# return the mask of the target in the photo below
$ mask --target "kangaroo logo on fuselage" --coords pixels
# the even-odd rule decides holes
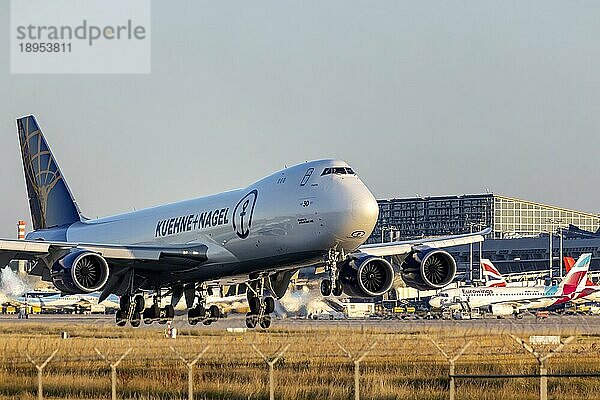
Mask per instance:
[[[244,239],[248,237],[250,230],[255,206],[258,194],[258,190],[254,189],[242,198],[237,204],[234,209],[232,221],[234,230],[239,238]]]

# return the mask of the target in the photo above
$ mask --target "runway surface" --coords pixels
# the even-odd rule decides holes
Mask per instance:
[[[600,316],[551,316],[546,319],[538,320],[532,316],[526,316],[521,319],[508,318],[502,319],[491,318],[468,320],[392,320],[370,319],[320,320],[296,319],[297,318],[274,319],[271,330],[310,330],[349,329],[380,330],[403,333],[416,332],[435,332],[446,331],[450,333],[469,333],[478,334],[482,333],[499,334],[536,334],[559,335],[573,334],[600,335]],[[48,324],[69,326],[82,324],[104,326],[114,325],[114,315],[47,315],[30,315],[28,319],[18,319],[16,315],[0,315],[0,323],[29,324]],[[203,330],[225,330],[229,328],[246,328],[243,315],[233,315],[207,326],[202,325],[190,326],[184,316],[177,316],[172,324],[180,330],[184,329]],[[142,324],[139,329],[158,328],[167,326],[155,323],[150,325]]]

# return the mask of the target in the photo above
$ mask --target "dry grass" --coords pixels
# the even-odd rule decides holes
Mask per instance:
[[[448,365],[429,339],[440,342],[446,352],[453,354],[471,339],[474,344],[457,363],[457,373],[480,374],[537,373],[537,362],[507,335],[495,335],[462,331],[397,332],[389,330],[336,328],[328,329],[279,330],[238,334],[207,330],[183,330],[176,340],[163,338],[162,328],[134,330],[90,325],[77,325],[69,328],[70,338],[64,341],[59,338],[60,326],[4,323],[0,328],[0,399],[20,399],[35,398],[37,371],[27,360],[25,353],[38,360],[42,360],[58,348],[57,357],[50,362],[44,375],[44,390],[46,398],[95,399],[110,399],[110,371],[108,363],[99,359],[93,347],[116,359],[130,346],[134,349],[118,368],[118,397],[130,399],[146,398],[159,399],[185,398],[187,394],[187,369],[168,347],[173,346],[189,360],[206,346],[211,347],[195,368],[196,399],[251,399],[268,398],[268,376],[265,364],[252,348],[252,343],[267,354],[272,354],[283,345],[290,343],[290,348],[275,368],[276,397],[286,399],[347,399],[353,397],[353,364],[337,346],[336,341],[354,353],[377,341],[376,346],[361,366],[361,393],[365,399],[446,399],[448,395]],[[458,399],[538,399],[538,388],[536,379],[511,379],[463,380],[457,382]],[[564,354],[549,362],[550,372],[596,372],[600,370],[600,338],[595,336],[580,336],[565,349]],[[550,378],[549,390],[552,399],[599,399],[597,378]]]

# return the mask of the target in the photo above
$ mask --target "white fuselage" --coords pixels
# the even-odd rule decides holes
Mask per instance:
[[[430,305],[434,308],[457,308],[466,303],[472,309],[479,308],[492,307],[492,310],[497,309],[502,309],[518,311],[525,309],[529,309],[544,308],[560,302],[561,298],[558,294],[560,290],[558,286],[525,286],[521,287],[468,287],[444,290],[439,293],[430,300]]]
[[[351,251],[360,246],[372,232],[378,217],[378,205],[372,194],[345,162],[337,160],[321,160],[308,162],[284,169],[241,189],[104,218],[74,223],[60,232],[40,230],[28,234],[28,239],[64,240],[69,242],[135,245],[177,245],[198,243],[207,246],[207,263],[199,269],[211,268],[210,276],[216,275],[224,276],[284,265],[307,265],[321,258],[328,249]],[[346,168],[348,173],[326,173],[328,168]]]

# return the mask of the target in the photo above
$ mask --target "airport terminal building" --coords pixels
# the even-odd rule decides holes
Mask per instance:
[[[469,194],[457,196],[447,196],[400,198],[378,200],[380,211],[378,223],[369,240],[370,243],[388,241],[392,238],[412,239],[427,236],[467,233],[471,230],[476,231],[486,227],[492,228],[492,239],[499,239],[537,236],[544,233],[554,232],[559,228],[568,228],[571,224],[585,231],[596,232],[600,226],[600,215],[567,209],[490,193],[484,194]]]
[[[563,254],[577,257],[584,252],[593,252],[591,270],[600,271],[600,215],[563,208],[491,193],[452,196],[443,196],[400,198],[378,200],[380,210],[379,219],[373,233],[369,239],[370,243],[395,240],[405,240],[423,237],[466,233],[490,227],[492,232],[483,244],[483,257],[491,259],[502,273],[519,273],[549,269],[550,232],[553,232],[553,249],[555,276],[559,276],[560,243],[559,235],[563,236]],[[457,259],[459,270],[465,271],[469,268],[470,246],[461,246],[448,249]],[[479,256],[478,245],[474,245],[473,264],[478,266]]]

